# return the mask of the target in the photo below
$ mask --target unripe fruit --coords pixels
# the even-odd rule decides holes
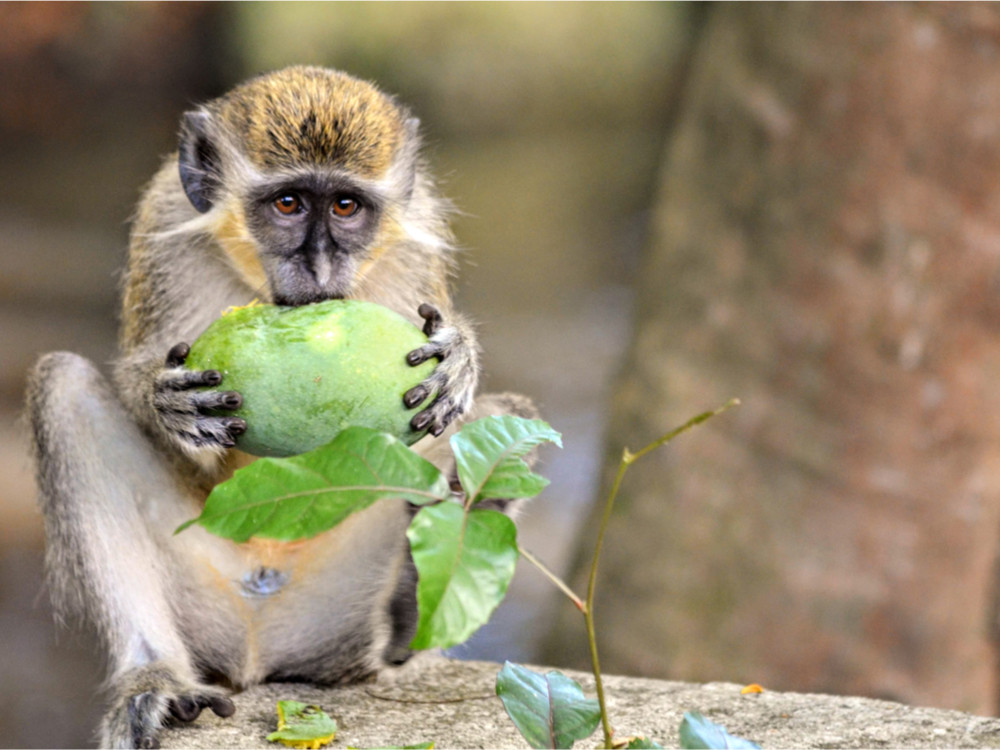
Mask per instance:
[[[302,453],[329,442],[345,427],[359,425],[386,432],[411,445],[426,433],[411,430],[409,420],[428,403],[434,394],[412,410],[404,407],[403,394],[429,377],[437,364],[434,358],[417,366],[407,365],[406,354],[428,342],[423,332],[397,313],[377,304],[355,300],[332,300],[298,307],[255,305],[233,309],[212,323],[194,343],[185,363],[192,370],[217,370],[223,375],[220,389],[239,392],[243,399],[242,407],[224,414],[245,418],[248,430],[237,438],[237,448],[259,456],[287,456]]]

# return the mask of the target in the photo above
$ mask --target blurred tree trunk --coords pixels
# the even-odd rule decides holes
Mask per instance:
[[[756,681],[773,688],[858,693],[992,713],[996,686],[990,593],[1000,505],[1000,20],[996,5],[831,4],[726,4],[712,8],[665,165],[651,242],[641,275],[635,339],[624,367],[609,440],[607,471],[613,472],[624,444],[635,450],[693,414],[739,395],[744,404],[630,469],[608,540],[598,596],[598,628],[606,671],[700,680]],[[579,615],[569,606],[547,658],[557,663],[587,664]],[[597,516],[583,541],[577,573],[588,563]]]

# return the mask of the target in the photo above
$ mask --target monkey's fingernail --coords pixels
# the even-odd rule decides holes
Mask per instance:
[[[413,430],[418,431],[422,430],[432,421],[432,415],[427,411],[423,411],[413,417],[410,424]]]
[[[209,699],[211,710],[218,716],[226,719],[235,713],[235,706],[229,698],[223,697],[213,697]]]
[[[228,409],[239,409],[242,405],[242,397],[240,393],[233,391],[229,391],[223,397],[222,406]]]
[[[442,423],[438,423],[433,426],[429,431],[430,434],[435,437],[438,437],[442,434],[446,427],[446,425]]]
[[[169,367],[177,367],[183,365],[190,352],[190,346],[185,343],[178,343],[170,349],[166,359],[166,365]]]
[[[457,477],[453,477],[449,479],[449,488],[454,492],[460,492],[464,489],[460,481]]]
[[[411,366],[415,366],[421,364],[428,358],[421,349],[417,349],[408,353],[406,359],[407,363]]]
[[[139,747],[148,750],[152,750],[160,747],[160,742],[155,736],[149,735],[145,735],[140,739]]]
[[[422,402],[427,397],[427,388],[422,385],[418,385],[405,393],[403,398],[404,404],[407,408],[413,408]]]
[[[202,379],[203,383],[208,386],[214,386],[219,385],[222,381],[222,374],[215,370],[208,370],[203,372]]]
[[[233,417],[231,418],[227,418],[224,423],[227,431],[231,436],[236,436],[244,434],[247,429],[247,421],[238,417]]]
[[[177,718],[185,722],[189,722],[195,719],[201,711],[196,701],[186,696],[182,696],[172,701],[170,705],[171,713]]]

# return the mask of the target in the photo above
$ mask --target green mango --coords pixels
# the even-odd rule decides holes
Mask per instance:
[[[223,378],[219,389],[239,392],[243,398],[241,409],[224,413],[246,419],[247,431],[237,438],[237,448],[257,456],[290,456],[309,451],[332,440],[342,429],[358,425],[389,433],[410,445],[426,433],[412,430],[408,422],[435,397],[433,393],[418,407],[405,409],[403,394],[429,377],[438,363],[434,358],[417,366],[407,365],[406,354],[428,342],[423,332],[400,315],[377,304],[355,300],[333,300],[296,307],[254,305],[228,310],[193,343],[185,365],[192,370],[218,369]]]

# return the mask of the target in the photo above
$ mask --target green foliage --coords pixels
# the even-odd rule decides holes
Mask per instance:
[[[407,531],[413,558],[419,573],[417,592],[419,619],[417,632],[409,647],[415,649],[446,648],[463,642],[487,621],[505,595],[514,572],[518,554],[515,523],[505,515],[493,510],[479,509],[465,510],[453,502],[421,508]]]
[[[601,713],[598,701],[586,698],[579,684],[555,670],[542,674],[506,661],[497,676],[496,691],[514,724],[533,748],[571,748],[575,742],[593,734],[601,720]]]
[[[456,459],[458,476],[467,498],[465,507],[447,503],[423,508],[413,520],[407,533],[418,574],[417,598],[419,614],[418,629],[409,646],[414,649],[445,648],[464,642],[488,620],[505,595],[514,571],[518,555],[515,523],[502,513],[475,507],[474,503],[485,497],[508,499],[531,497],[547,486],[547,480],[531,472],[522,456],[546,440],[561,444],[561,436],[545,422],[498,415],[471,422],[450,439]]]
[[[310,705],[295,701],[279,701],[277,705],[278,723],[278,730],[269,734],[267,740],[273,742],[279,742],[293,748],[317,748],[332,741],[338,729],[336,721],[321,710],[319,706]]]
[[[450,440],[456,460],[458,476],[471,505],[484,497],[508,499],[534,497],[548,485],[548,480],[532,472],[522,459],[535,446],[545,442],[553,442],[561,447],[561,435],[542,420],[529,420],[512,416],[492,416],[468,424]]]
[[[640,737],[632,737],[626,746],[626,750],[662,750],[664,746],[652,739],[647,737],[642,736]]]
[[[416,505],[451,498],[447,481],[435,467],[392,436],[362,427],[352,427],[340,432],[333,441],[310,452],[293,457],[261,459],[235,472],[233,478],[216,486],[212,491],[200,516],[182,525],[179,531],[196,522],[214,534],[243,543],[253,536],[290,541],[314,536],[337,525],[351,514],[385,498],[403,498]]]
[[[731,735],[721,726],[707,719],[701,714],[697,712],[685,712],[679,731],[680,739],[680,747],[686,750],[706,749],[721,750],[731,749],[738,750],[760,750],[760,746],[748,740]]]

